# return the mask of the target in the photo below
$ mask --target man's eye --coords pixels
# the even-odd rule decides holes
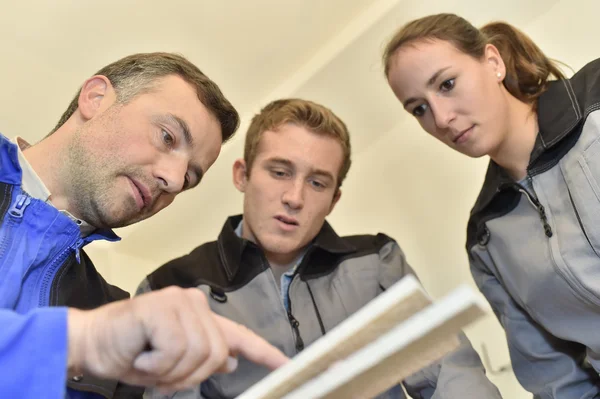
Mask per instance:
[[[284,171],[278,170],[272,170],[271,172],[273,176],[280,178],[284,177],[288,174]]]
[[[172,147],[174,143],[174,137],[167,131],[163,129],[161,133],[163,142],[169,147]]]
[[[455,83],[455,79],[453,78],[451,79],[449,79],[441,83],[440,88],[441,91],[446,91],[444,92],[451,91],[454,87]]]
[[[311,183],[313,187],[317,189],[321,189],[325,188],[325,185],[318,181],[312,180]]]
[[[425,103],[414,108],[412,111],[413,116],[418,117],[423,116],[425,113],[427,109],[427,105]]]

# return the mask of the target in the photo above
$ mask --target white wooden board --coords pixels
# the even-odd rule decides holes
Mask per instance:
[[[360,399],[371,398],[387,390],[421,369],[439,360],[449,352],[457,348],[459,344],[457,335],[463,327],[485,314],[485,302],[468,287],[461,287],[442,300],[431,305],[396,327],[373,342],[354,353],[284,397],[284,399]]]
[[[287,365],[276,370],[239,396],[238,399],[279,399],[304,383],[323,372],[331,365],[363,347],[430,304],[431,300],[415,277],[410,275],[398,282],[377,297],[351,316],[293,358]]]
[[[433,305],[415,276],[407,276],[384,292],[296,356],[286,365],[274,371],[242,394],[236,399],[255,399],[360,398],[370,398],[386,390],[408,376],[436,361],[458,346],[457,334],[463,327],[484,314],[485,302],[469,287],[461,287],[445,298]]]

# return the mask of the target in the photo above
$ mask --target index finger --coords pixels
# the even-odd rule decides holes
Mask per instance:
[[[265,340],[247,328],[224,317],[214,314],[215,319],[220,327],[231,354],[235,355],[240,354],[250,361],[265,366],[271,370],[273,370],[283,365],[289,361],[288,357],[284,355],[281,351],[270,344]]]

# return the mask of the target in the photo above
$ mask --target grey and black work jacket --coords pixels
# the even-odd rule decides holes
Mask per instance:
[[[467,245],[473,275],[479,287],[490,303],[506,332],[513,368],[520,383],[538,399],[600,399],[600,214],[600,60],[588,64],[568,80],[553,82],[540,99],[537,107],[539,131],[527,171],[527,177],[519,182],[513,180],[496,164],[491,161],[481,192],[471,213],[467,231]]]
[[[308,248],[289,285],[287,310],[282,298],[280,290],[262,250],[252,243],[239,237],[235,231],[241,220],[241,216],[234,216],[227,220],[217,241],[201,245],[189,254],[169,262],[151,274],[141,283],[138,293],[170,286],[197,287],[206,293],[213,311],[246,326],[291,357],[325,334],[403,277],[413,273],[397,243],[385,234],[339,237],[327,222]],[[470,398],[501,398],[498,390],[487,378],[479,357],[463,334],[462,346],[442,361],[415,374],[403,382],[404,387],[413,398],[459,399]],[[193,390],[176,393],[175,399],[213,399],[234,398],[267,375],[268,371],[241,358],[238,369],[231,374],[215,375]],[[385,394],[380,398],[405,398],[402,388],[398,386]],[[156,392],[146,391],[146,398],[165,398]]]

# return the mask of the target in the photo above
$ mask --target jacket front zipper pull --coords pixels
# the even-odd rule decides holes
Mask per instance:
[[[80,238],[81,239],[78,239],[76,243],[71,247],[75,253],[76,260],[79,265],[81,263],[80,258],[80,249],[83,245],[84,241]]]
[[[544,206],[533,196],[531,196],[527,190],[521,187],[517,190],[524,194],[531,204],[535,207],[538,212],[543,225],[544,230],[545,234],[548,238],[552,237],[553,233],[551,227],[548,222]]]
[[[9,211],[10,215],[16,218],[22,218],[24,212],[26,208],[30,203],[32,198],[27,195],[23,194],[19,194],[14,204]]]
[[[538,203],[538,210],[540,214],[540,218],[541,218],[546,236],[550,238],[553,234],[552,230],[548,222],[545,211],[544,206]]]
[[[298,353],[304,349],[304,344],[299,331],[298,326],[299,328],[299,323],[291,313],[292,312],[288,312],[288,318],[293,329],[295,336],[295,346]]]

